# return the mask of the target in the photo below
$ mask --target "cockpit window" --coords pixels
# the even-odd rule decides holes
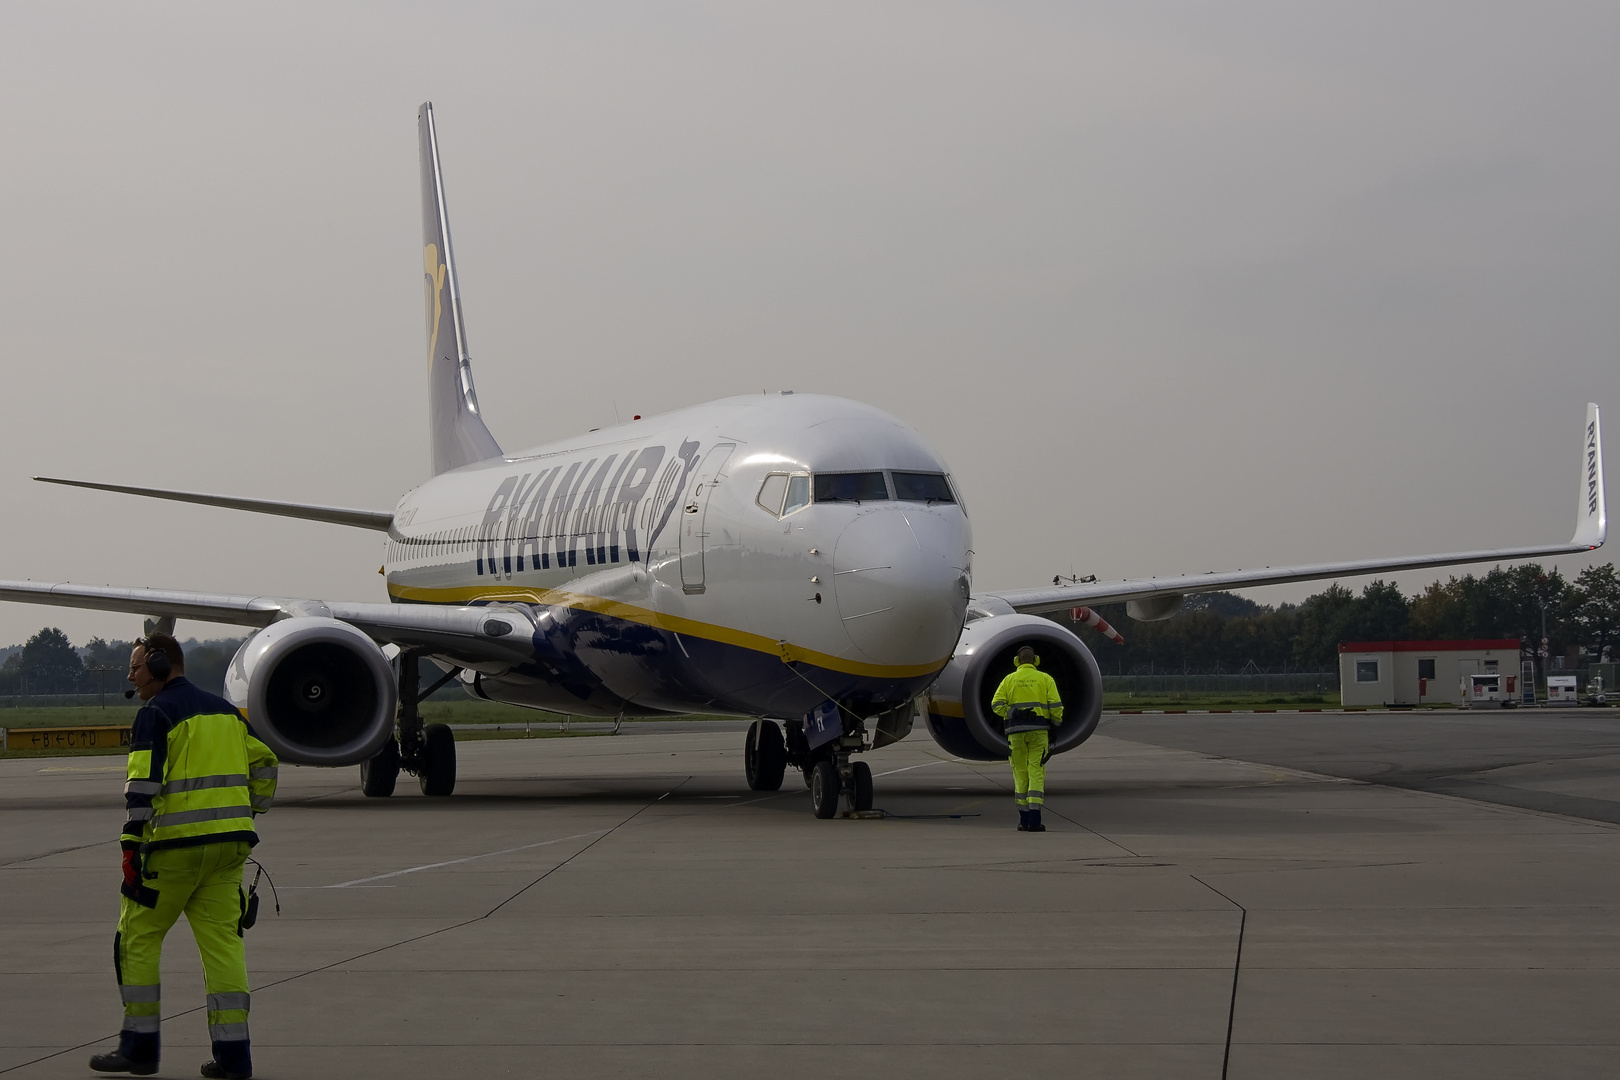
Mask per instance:
[[[788,475],[774,472],[766,477],[761,487],[757,500],[758,504],[773,515],[781,515],[784,496],[788,482]]]
[[[817,503],[845,501],[859,502],[888,500],[889,496],[884,474],[880,471],[867,472],[818,474],[814,476],[814,499]]]
[[[956,501],[945,476],[937,473],[904,472],[896,471],[891,474],[894,482],[896,498],[902,501],[937,502],[952,503]]]
[[[808,505],[811,500],[811,485],[809,476],[801,474],[790,476],[787,491],[786,501],[782,511],[784,517]]]

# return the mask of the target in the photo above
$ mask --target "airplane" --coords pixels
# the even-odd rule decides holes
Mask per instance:
[[[1599,408],[1589,403],[1582,431],[1577,526],[1569,543],[1099,583],[1091,579],[1016,590],[973,591],[971,525],[959,487],[942,457],[903,421],[855,400],[785,390],[724,399],[506,454],[483,422],[474,385],[451,242],[432,102],[418,110],[432,476],[384,512],[43,477],[46,482],[338,524],[383,532],[387,604],[0,580],[0,599],[146,615],[147,633],[187,618],[254,628],[228,667],[226,694],[284,762],[359,769],[365,796],[391,796],[403,769],[431,796],[450,796],[456,784],[455,738],[447,725],[422,723],[419,698],[455,680],[472,697],[571,714],[615,718],[706,713],[755,718],[745,738],[744,777],[752,790],[779,791],[789,766],[803,773],[816,817],[872,809],[872,770],[855,755],[908,737],[917,719],[945,752],[966,760],[1005,760],[1009,749],[989,702],[1019,645],[1034,644],[1059,687],[1067,718],[1053,733],[1052,753],[1072,752],[1095,732],[1103,704],[1098,665],[1080,636],[1043,613],[1123,601],[1136,621],[1172,618],[1190,593],[1597,550],[1607,539]],[[424,659],[444,673],[421,693]]]

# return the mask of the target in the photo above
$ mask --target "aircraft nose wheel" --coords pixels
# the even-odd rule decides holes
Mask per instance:
[[[816,818],[829,819],[837,814],[840,791],[839,772],[833,762],[824,759],[816,763],[811,772],[811,780],[810,784],[813,810]]]
[[[852,809],[858,812],[871,810],[873,802],[873,778],[869,765],[861,760],[852,764],[852,786],[851,799]]]

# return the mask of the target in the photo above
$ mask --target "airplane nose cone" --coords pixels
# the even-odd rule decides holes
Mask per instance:
[[[966,520],[954,506],[938,512],[921,507],[877,508],[861,514],[839,535],[834,554],[834,593],[838,610],[851,641],[868,662],[898,666],[934,663],[950,655],[963,624],[969,588],[966,570],[969,544]]]

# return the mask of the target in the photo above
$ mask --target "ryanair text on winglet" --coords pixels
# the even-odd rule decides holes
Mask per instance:
[[[1587,436],[1587,469],[1588,511],[1589,515],[1596,513],[1599,505],[1598,476],[1597,424],[1594,420],[1588,423]]]

